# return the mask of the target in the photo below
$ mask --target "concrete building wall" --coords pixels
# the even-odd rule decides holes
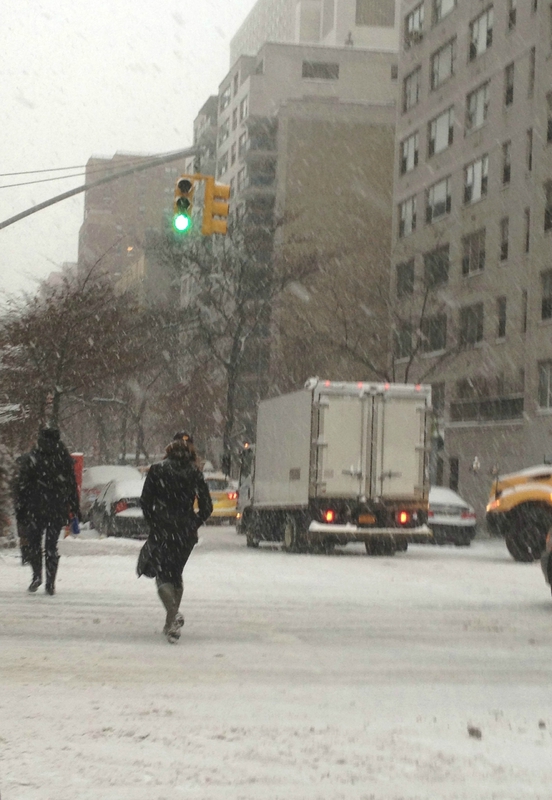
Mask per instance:
[[[380,290],[388,281],[391,234],[395,112],[393,107],[311,99],[307,101],[291,100],[281,107],[278,120],[278,151],[276,214],[287,216],[290,221],[283,228],[279,245],[292,265],[296,261],[298,271],[303,268],[302,255],[318,254],[318,269],[289,288],[279,302],[275,317],[273,348],[273,367],[278,388],[282,391],[299,386],[313,374],[340,380],[374,379],[375,374],[362,360],[346,350],[347,336],[351,347],[359,336],[367,347],[362,353],[383,371],[386,367],[385,347],[380,346],[388,330],[387,307]]]
[[[230,67],[243,55],[254,56],[266,42],[317,44],[329,46],[348,46],[391,51],[397,51],[399,38],[400,0],[259,0],[253,8],[230,42]]]
[[[550,268],[550,234],[545,228],[545,184],[552,179],[552,155],[548,135],[547,95],[552,87],[549,4],[497,2],[483,4],[475,0],[457,4],[440,20],[435,20],[432,2],[405,1],[401,13],[401,50],[399,60],[400,104],[398,110],[394,208],[392,292],[397,295],[397,267],[414,259],[416,284],[428,298],[428,312],[447,315],[447,348],[417,356],[412,375],[444,386],[444,481],[454,480],[457,463],[460,491],[482,511],[491,484],[490,471],[495,466],[506,472],[541,461],[552,449],[550,408],[539,402],[539,362],[552,360],[551,319],[544,317],[542,272]],[[449,245],[448,279],[429,291],[424,286],[424,254]],[[449,177],[449,212],[429,220],[427,189]],[[432,153],[431,123],[450,107],[453,111],[450,139],[439,154]],[[483,303],[483,326],[480,341],[466,343],[465,307]],[[416,198],[416,229],[404,236],[401,230],[401,203]],[[484,230],[484,255],[476,268],[465,238]],[[470,182],[474,164],[485,160],[488,172],[484,182],[475,180],[482,194],[474,201]],[[407,171],[403,173],[405,152],[418,134],[416,164],[411,156]],[[436,79],[449,71],[448,44],[454,42],[453,74],[436,87]],[[422,26],[409,36],[408,22],[422,7],[424,15]],[[418,302],[415,292],[395,302],[404,313]],[[420,77],[418,102],[406,109],[407,98],[416,98],[412,89],[416,69]],[[481,108],[473,98],[484,85],[487,93]],[[471,471],[476,456],[482,467],[478,473]],[[513,92],[507,91],[512,65]]]

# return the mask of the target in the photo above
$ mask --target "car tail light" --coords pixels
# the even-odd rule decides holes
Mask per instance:
[[[546,537],[546,551],[548,552],[552,552],[552,528],[548,533]]]
[[[410,512],[406,510],[399,510],[396,515],[396,521],[401,525],[407,525],[412,521],[412,516]]]
[[[332,509],[328,509],[323,512],[323,518],[326,523],[331,523],[335,521],[335,511]]]
[[[428,510],[428,518],[433,518],[435,516],[434,511],[430,510]]]
[[[128,509],[128,504],[126,500],[120,500],[115,506],[114,510],[116,514]]]
[[[463,510],[461,513],[461,519],[476,519],[476,515],[474,512],[467,510]]]
[[[234,491],[226,493],[229,500],[237,500],[238,498],[238,493],[235,491]]]

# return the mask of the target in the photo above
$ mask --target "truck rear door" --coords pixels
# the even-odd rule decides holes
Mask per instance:
[[[374,397],[374,447],[372,457],[371,482],[371,495],[386,498],[421,498],[424,494],[424,486],[426,422],[426,400],[423,395],[397,396],[391,393]]]
[[[363,494],[366,477],[366,451],[368,404],[369,398],[362,398],[352,395],[321,394],[318,399],[318,437],[316,441],[317,457],[315,495],[320,496],[355,498]]]

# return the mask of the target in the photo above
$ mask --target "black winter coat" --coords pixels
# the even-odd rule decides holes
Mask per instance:
[[[57,429],[40,431],[37,446],[20,458],[18,474],[14,486],[14,502],[17,520],[22,526],[44,527],[48,524],[63,526],[68,522],[70,515],[80,516],[78,492],[73,461],[66,447],[61,441]]]
[[[153,464],[148,472],[141,496],[141,506],[146,520],[152,529],[157,531],[168,530],[178,530],[184,533],[195,533],[198,527],[208,519],[212,512],[212,503],[208,487],[200,470],[187,458],[183,458],[170,454],[164,461]],[[198,502],[198,513],[193,509],[196,497]]]

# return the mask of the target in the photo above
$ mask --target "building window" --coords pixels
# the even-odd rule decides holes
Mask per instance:
[[[238,192],[244,188],[246,183],[246,168],[244,167],[238,171],[237,178],[237,190]]]
[[[493,7],[491,6],[470,23],[470,34],[469,57],[470,62],[474,60],[491,46],[493,37]]]
[[[527,330],[528,308],[528,294],[525,289],[522,293],[521,316],[521,332],[526,334]]]
[[[246,96],[240,101],[239,112],[239,118],[242,122],[248,115],[248,97]]]
[[[247,142],[247,133],[243,132],[239,137],[238,142],[238,152],[239,158],[243,156],[246,150]]]
[[[412,295],[414,291],[414,258],[406,262],[396,265],[396,289],[397,297],[401,298],[407,296]]]
[[[427,353],[445,350],[447,343],[447,321],[446,314],[440,314],[424,318],[421,322],[421,337],[422,341],[421,346],[422,352]]]
[[[433,0],[433,23],[436,24],[442,20],[446,16],[453,11],[456,5],[456,0]]]
[[[464,203],[468,204],[476,202],[487,194],[488,182],[488,155],[484,156],[466,167],[464,171]]]
[[[505,338],[506,334],[506,324],[507,306],[507,302],[506,297],[498,297],[497,300],[497,339]]]
[[[458,457],[449,457],[449,488],[453,491],[458,492],[459,486],[459,461]]]
[[[233,93],[235,96],[238,91],[239,87],[239,72],[234,75],[233,82]]]
[[[513,62],[505,68],[504,75],[504,102],[505,106],[509,106],[513,104],[514,96],[514,78],[515,66]]]
[[[418,132],[415,132],[404,140],[400,144],[401,151],[400,171],[402,175],[412,170],[418,165],[418,149],[419,139]]]
[[[529,61],[528,93],[528,97],[533,97],[534,91],[536,72],[536,48],[532,47],[530,52]]]
[[[489,101],[489,81],[476,89],[467,95],[466,108],[466,128],[468,132],[476,130],[484,124],[487,118]]]
[[[481,229],[463,237],[462,242],[462,274],[465,276],[480,272],[484,269],[485,263],[485,250],[486,228]]]
[[[552,92],[548,92],[546,96],[547,104],[547,143],[552,142]]]
[[[547,270],[541,273],[541,287],[542,291],[541,306],[541,319],[544,320],[552,319],[552,270]]]
[[[426,193],[426,222],[429,224],[441,217],[450,213],[451,209],[450,180],[449,176],[430,187]]]
[[[230,129],[229,119],[226,119],[221,125],[219,129],[219,145],[226,141],[229,137]]]
[[[454,68],[456,44],[455,37],[444,45],[431,56],[431,89],[435,90],[450,78],[454,73]]]
[[[395,23],[395,4],[394,0],[356,0],[356,25],[361,26],[388,27],[393,27]]]
[[[405,324],[401,325],[393,331],[393,338],[394,356],[398,359],[411,357],[412,351],[412,330],[410,326]]]
[[[453,144],[454,130],[454,109],[451,107],[428,123],[428,156],[430,157],[444,150]]]
[[[235,131],[237,127],[238,121],[238,109],[234,108],[232,112],[232,131]]]
[[[538,363],[538,374],[539,378],[538,389],[538,403],[539,407],[548,409],[552,408],[552,361],[542,361]]]
[[[228,150],[220,158],[218,164],[218,175],[219,177],[225,174],[228,169]]]
[[[525,253],[528,253],[530,249],[530,228],[531,218],[530,209],[528,206],[524,211],[524,222],[525,236],[524,234]]]
[[[460,311],[459,342],[460,346],[465,347],[472,346],[483,340],[483,303],[478,303],[462,308]]]
[[[443,382],[431,384],[432,395],[431,393],[433,411],[435,412],[436,416],[441,418],[444,416],[445,406],[445,383]]]
[[[509,184],[511,179],[511,141],[508,141],[502,144],[502,179],[503,185]]]
[[[333,80],[339,80],[339,64],[337,63],[316,62],[304,61],[302,64],[302,77],[308,79]]]
[[[445,244],[424,255],[424,281],[426,288],[432,289],[447,283],[448,282],[450,261],[449,252],[449,245]]]
[[[230,165],[233,166],[236,161],[236,143],[231,144],[230,157]]]
[[[422,2],[413,9],[405,18],[404,35],[404,41],[405,49],[409,48],[414,44],[422,40],[423,36],[424,10],[424,3]]]
[[[391,80],[393,81],[397,81],[398,79],[398,64],[392,64],[391,67]]]
[[[416,197],[413,196],[399,204],[399,237],[403,237],[413,232],[416,228]]]
[[[230,103],[231,99],[231,86],[229,85],[222,93],[220,97],[220,112],[227,108]]]
[[[503,261],[507,260],[508,256],[509,246],[509,217],[505,217],[500,220],[500,260]]]
[[[545,231],[552,229],[552,181],[548,181],[544,186],[545,192],[545,205],[544,228]]]
[[[511,31],[515,29],[516,25],[516,12],[517,0],[508,0],[508,30]]]
[[[264,73],[264,59],[261,59],[257,64],[254,71],[254,74],[259,75],[265,74]]]
[[[533,157],[533,129],[528,129],[526,133],[526,167],[528,171],[532,171]]]
[[[418,104],[420,98],[421,82],[421,68],[417,67],[413,72],[406,76],[403,82],[403,111],[406,112]]]

